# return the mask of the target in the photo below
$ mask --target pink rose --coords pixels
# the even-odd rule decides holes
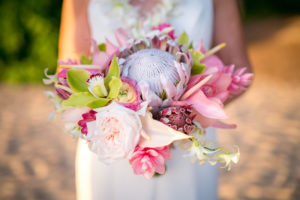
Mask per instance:
[[[109,164],[117,160],[128,158],[130,157],[139,141],[142,128],[141,121],[137,113],[132,110],[125,107],[115,102],[114,102],[107,106],[95,109],[96,113],[96,117],[95,121],[87,122],[87,134],[86,138],[89,142],[89,146],[92,151],[98,155],[99,160],[103,161],[104,163]]]

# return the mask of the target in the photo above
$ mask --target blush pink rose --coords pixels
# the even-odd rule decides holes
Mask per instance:
[[[115,102],[113,102],[108,106],[95,109],[96,115],[95,121],[87,122],[87,132],[86,139],[89,143],[90,150],[97,154],[98,158],[103,162],[107,164],[113,163],[114,161],[127,158],[131,158],[130,157],[139,141],[142,128],[141,120],[136,112],[121,105]]]

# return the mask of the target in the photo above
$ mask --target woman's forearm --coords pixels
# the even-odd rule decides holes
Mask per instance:
[[[237,0],[214,0],[214,28],[213,41],[214,45],[225,42],[227,44],[225,49],[218,52],[218,54],[225,64],[225,65],[234,64],[236,68],[247,67],[247,72],[252,72],[252,68],[249,60],[245,43],[244,39],[243,30],[241,23],[240,15],[237,3]],[[227,104],[231,102],[240,95],[232,97],[224,103]]]
[[[69,58],[78,60],[80,56],[80,52],[85,54],[88,55],[90,46],[90,33],[88,21],[88,16],[87,14],[88,10],[88,6],[89,0],[64,0],[63,4],[61,22],[60,28],[59,47],[59,59],[64,60]]]
[[[251,66],[248,57],[243,33],[238,6],[236,0],[214,0],[214,7],[215,11],[214,18],[214,28],[213,41],[214,45],[225,42],[227,44],[226,48],[218,53],[218,54],[224,62],[226,64],[235,64],[237,68],[242,67],[247,67],[251,72]]]

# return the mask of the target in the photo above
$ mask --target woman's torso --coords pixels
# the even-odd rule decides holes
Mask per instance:
[[[153,20],[146,19],[145,21],[153,21],[148,24],[166,23],[170,23],[175,29],[175,33],[179,34],[184,31],[188,34],[190,38],[195,44],[202,40],[205,48],[209,48],[211,46],[213,23],[213,4],[212,0],[161,0],[166,5],[154,9]],[[138,8],[133,7],[128,4],[129,0],[90,0],[88,14],[92,38],[96,40],[98,44],[104,42],[105,37],[111,39],[109,40],[115,41],[113,32],[117,29],[121,27],[128,30],[138,23],[140,18],[138,11],[134,11]],[[113,2],[117,5],[124,1],[125,3],[123,7],[114,6]]]

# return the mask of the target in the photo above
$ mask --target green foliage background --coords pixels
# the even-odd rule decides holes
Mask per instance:
[[[57,49],[59,29],[62,1],[58,0],[0,0],[0,82],[16,82],[20,83],[29,82],[37,82],[41,83],[44,68],[49,68],[50,72],[54,72],[56,67]],[[245,0],[241,2],[244,20],[258,19],[272,15],[283,15],[300,14],[300,0]]]
[[[44,68],[48,68],[54,73],[56,66],[57,50],[58,38],[62,1],[58,0],[2,0],[0,3],[0,36],[1,40],[0,45],[0,81],[15,82],[41,82]]]

